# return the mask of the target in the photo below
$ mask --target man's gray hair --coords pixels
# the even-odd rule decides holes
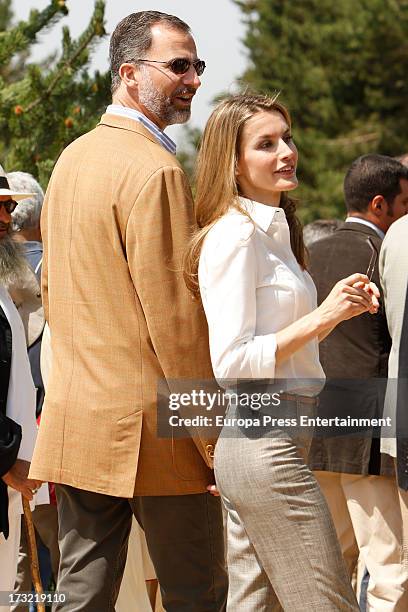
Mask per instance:
[[[11,189],[23,193],[34,193],[34,196],[23,200],[16,207],[12,214],[13,231],[18,231],[26,229],[33,229],[39,227],[41,211],[44,197],[44,193],[41,187],[34,177],[30,174],[25,172],[16,171],[7,174],[7,178]]]
[[[303,230],[303,237],[305,245],[308,248],[314,243],[330,235],[340,227],[343,223],[342,221],[335,219],[320,219],[312,222],[306,225]]]
[[[110,66],[112,83],[111,88],[113,94],[120,85],[121,81],[119,73],[120,66],[125,62],[135,63],[137,59],[143,59],[150,47],[152,42],[151,27],[157,23],[162,23],[168,26],[182,31],[188,33],[192,32],[189,27],[184,21],[175,16],[156,11],[140,11],[142,12],[132,13],[119,22],[114,31],[111,37],[109,50]]]

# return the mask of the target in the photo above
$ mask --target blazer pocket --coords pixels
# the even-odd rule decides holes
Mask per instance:
[[[182,480],[189,481],[203,481],[207,476],[210,469],[206,464],[199,452],[193,440],[189,438],[176,439],[172,438],[172,447],[173,465],[178,477]]]

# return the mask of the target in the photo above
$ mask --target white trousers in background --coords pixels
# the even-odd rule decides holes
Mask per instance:
[[[17,514],[9,517],[9,536],[7,540],[5,539],[3,534],[0,534],[0,591],[14,591],[14,583],[16,577],[21,528],[21,515]],[[6,606],[0,605],[0,612],[9,612],[10,606]]]
[[[139,612],[151,612],[151,607],[147,593],[145,581],[155,579],[156,575],[148,552],[144,533],[133,516],[131,532],[129,536],[127,560],[121,586],[115,608],[116,612],[132,612],[136,610]]]
[[[403,519],[398,488],[394,477],[382,476],[370,476],[330,472],[314,471],[315,475],[325,496],[332,514],[338,537],[346,563],[351,571],[359,550],[360,558],[370,574],[367,592],[367,612],[408,612],[408,566],[404,563],[403,534]]]

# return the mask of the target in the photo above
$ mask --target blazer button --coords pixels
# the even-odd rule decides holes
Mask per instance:
[[[206,449],[207,453],[210,458],[214,458],[214,445],[210,444],[209,443],[206,447]]]

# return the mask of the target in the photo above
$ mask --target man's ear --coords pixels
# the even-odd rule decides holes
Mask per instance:
[[[378,217],[379,217],[387,211],[388,207],[388,205],[386,201],[382,195],[376,195],[371,201],[369,205],[369,209],[371,213]]]
[[[136,66],[131,63],[123,63],[119,69],[119,75],[121,79],[128,88],[137,88],[138,84],[138,70]]]

